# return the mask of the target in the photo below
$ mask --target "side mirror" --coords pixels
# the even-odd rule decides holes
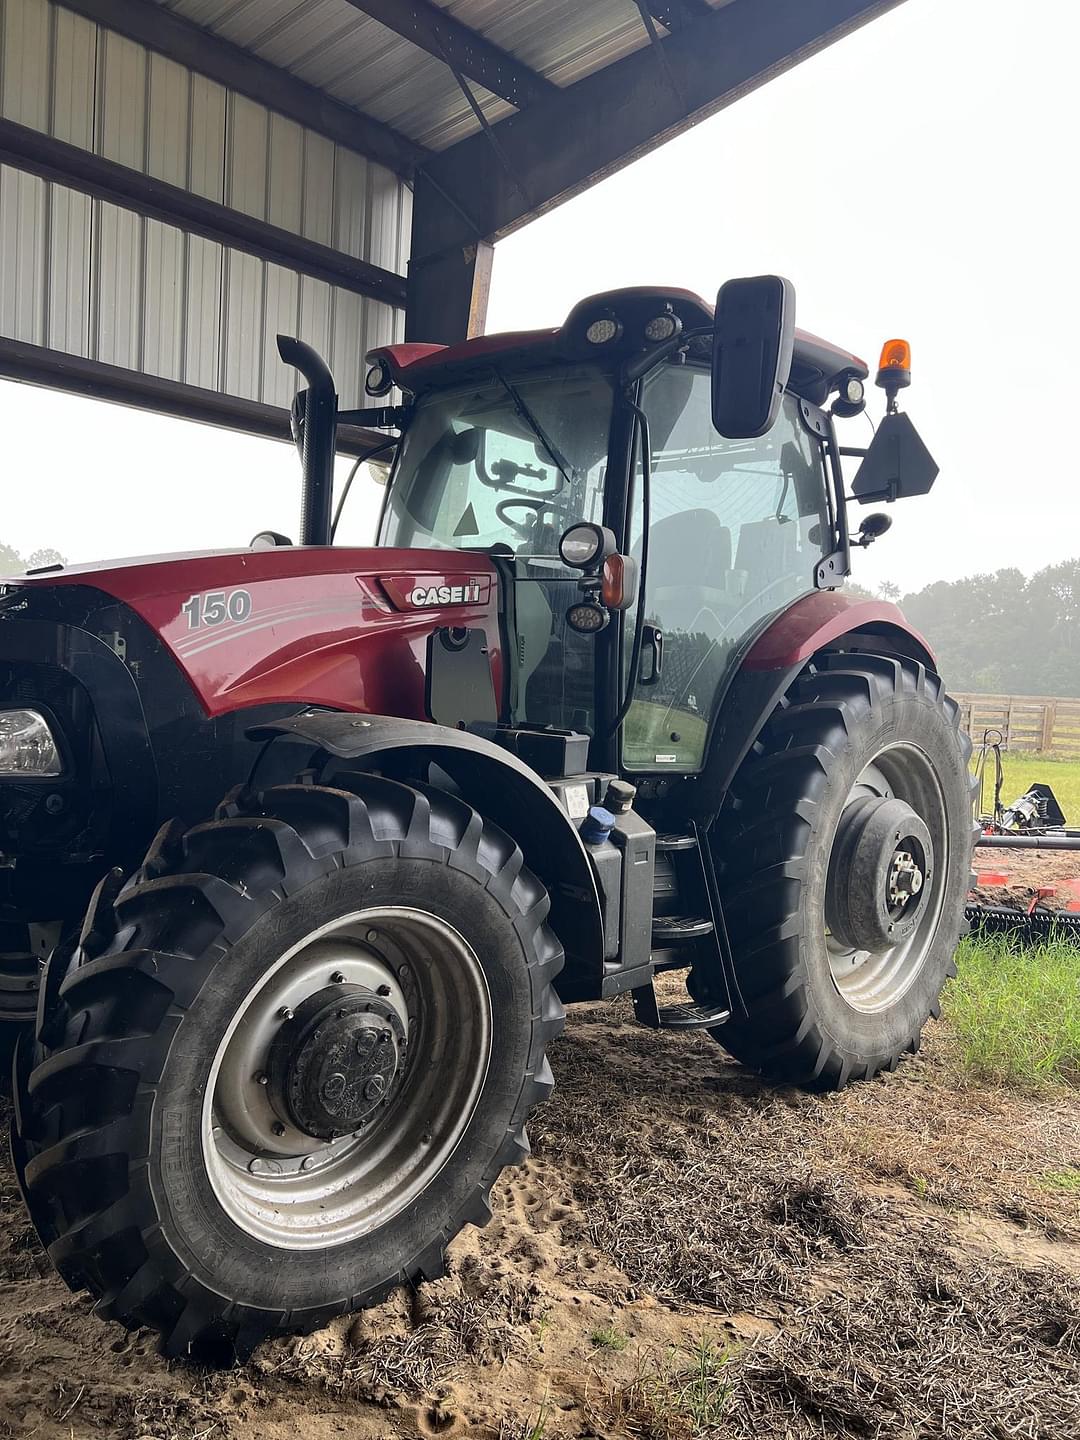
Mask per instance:
[[[885,415],[879,424],[852,484],[852,497],[862,504],[889,502],[902,498],[929,493],[936,479],[939,468],[907,415],[896,411]]]
[[[726,439],[754,439],[767,433],[777,418],[784,389],[790,374],[794,344],[795,293],[791,282],[777,275],[728,280],[718,292],[714,322],[712,377],[712,410],[715,429]]]

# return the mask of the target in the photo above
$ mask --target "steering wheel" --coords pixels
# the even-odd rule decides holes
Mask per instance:
[[[511,519],[505,512],[514,508],[525,508],[532,511],[535,519],[545,510],[554,508],[549,501],[520,497],[510,497],[497,503],[495,510],[496,516],[513,531],[524,539],[530,539],[532,532],[526,524]]]

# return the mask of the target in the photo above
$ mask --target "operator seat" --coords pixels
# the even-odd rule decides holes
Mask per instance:
[[[731,533],[710,509],[698,508],[674,514],[654,522],[650,527],[646,582],[650,609],[665,632],[703,630],[715,638],[732,607],[728,584],[732,558]],[[640,564],[640,542],[633,549]]]
[[[783,603],[784,596],[794,582],[793,575],[797,570],[798,524],[792,520],[778,521],[774,515],[761,520],[744,522],[740,527],[735,562],[735,576],[741,588],[744,601],[752,600],[771,590],[777,606]]]

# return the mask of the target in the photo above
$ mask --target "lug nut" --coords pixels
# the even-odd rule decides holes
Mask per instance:
[[[301,1162],[301,1170],[306,1172],[311,1170],[316,1165],[317,1161],[316,1157],[313,1155],[307,1155]]]
[[[261,1086],[267,1086],[269,1081],[268,1073],[261,1071],[255,1074],[254,1079],[257,1084]]]
[[[343,972],[339,971],[335,971],[330,978],[332,984],[339,985],[345,983],[345,976]]]
[[[390,1041],[391,1037],[391,1032],[388,1030],[381,1030],[378,1034],[378,1044],[383,1045]]]

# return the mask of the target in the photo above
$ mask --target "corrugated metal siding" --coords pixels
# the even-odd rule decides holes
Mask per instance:
[[[359,404],[362,355],[370,346],[403,336],[404,316],[391,308],[6,167],[0,167],[0,335],[268,403],[287,405],[296,379],[279,361],[273,339],[279,330],[297,333],[335,358],[342,397]],[[201,76],[43,0],[0,0],[0,114],[403,275],[407,266],[411,199],[408,188],[386,169]]]

